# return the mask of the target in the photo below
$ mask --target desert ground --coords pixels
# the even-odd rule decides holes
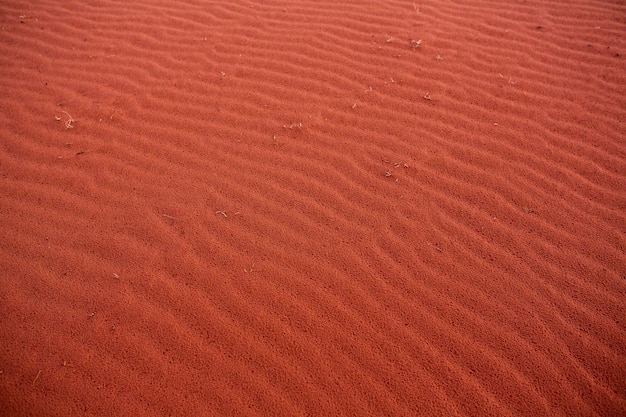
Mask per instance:
[[[39,1],[3,0],[0,9],[0,416],[626,416],[626,6],[623,1],[597,0],[406,0],[149,0]]]

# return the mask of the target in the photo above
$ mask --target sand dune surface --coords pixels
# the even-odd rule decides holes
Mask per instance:
[[[148,0],[40,1],[4,0],[0,4],[0,416],[626,416],[626,4],[605,0],[314,1],[310,0]]]

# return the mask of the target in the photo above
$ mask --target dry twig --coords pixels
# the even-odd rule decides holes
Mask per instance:
[[[75,121],[69,113],[65,111],[63,111],[68,117],[68,118],[65,122],[65,127],[66,129],[70,129],[74,127],[73,124]]]

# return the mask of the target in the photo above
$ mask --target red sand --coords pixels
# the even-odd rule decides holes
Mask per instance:
[[[10,416],[300,416],[626,416],[626,5],[616,1],[278,1],[7,1],[0,3],[1,171],[0,414]]]

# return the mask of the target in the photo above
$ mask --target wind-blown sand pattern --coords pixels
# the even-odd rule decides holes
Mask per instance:
[[[0,2],[0,186],[0,329],[0,415],[14,416],[626,416],[626,5],[615,1],[330,1],[324,0],[246,1],[6,1]]]

